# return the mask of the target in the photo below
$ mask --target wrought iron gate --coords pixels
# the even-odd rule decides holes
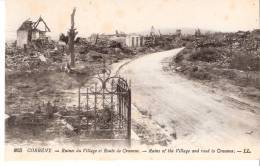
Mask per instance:
[[[128,81],[119,76],[110,76],[112,72],[104,67],[97,75],[93,80],[90,86],[84,87],[79,88],[79,127],[80,131],[90,138],[101,139],[127,139],[130,143],[131,137],[131,89]]]

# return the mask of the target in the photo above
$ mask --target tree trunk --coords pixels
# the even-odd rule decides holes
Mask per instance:
[[[71,66],[75,66],[75,61],[74,46],[74,41],[77,34],[76,29],[74,27],[74,18],[76,10],[76,8],[74,8],[72,13],[71,16],[71,28],[68,33],[69,41],[69,48],[71,59]]]

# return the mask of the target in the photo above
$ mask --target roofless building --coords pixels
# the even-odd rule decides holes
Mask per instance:
[[[28,20],[24,21],[20,27],[18,28],[17,33],[17,47],[23,48],[25,47],[33,41],[36,40],[45,40],[47,39],[46,32],[50,32],[50,30],[46,23],[42,18],[43,17],[39,17],[39,19],[35,22]]]

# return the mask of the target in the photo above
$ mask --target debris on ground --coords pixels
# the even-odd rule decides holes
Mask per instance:
[[[235,33],[215,33],[202,35],[192,36],[194,35],[187,36],[182,40],[186,42],[185,45],[189,45],[183,51],[174,57],[170,65],[175,71],[183,74],[187,76],[192,79],[202,80],[207,81],[212,81],[216,82],[220,80],[229,80],[231,83],[240,87],[255,88],[258,92],[260,89],[260,50],[258,46],[260,44],[260,40],[254,38],[254,32],[246,32],[240,31]],[[260,99],[259,94],[255,99]],[[245,94],[249,95],[249,89]]]

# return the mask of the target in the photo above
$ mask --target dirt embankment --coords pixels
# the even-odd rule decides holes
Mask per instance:
[[[207,85],[211,86],[217,90],[221,89],[227,93],[235,93],[239,95],[250,99],[256,101],[260,101],[260,57],[256,54],[252,54],[250,55],[239,52],[240,51],[235,52],[231,55],[229,50],[222,47],[209,47],[207,48],[186,48],[180,53],[172,59],[169,65],[172,71],[180,73],[190,79],[196,80]]]

